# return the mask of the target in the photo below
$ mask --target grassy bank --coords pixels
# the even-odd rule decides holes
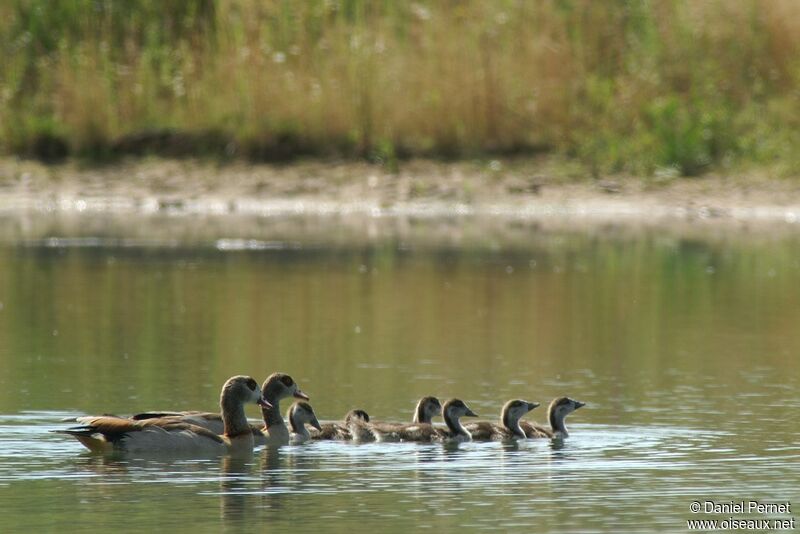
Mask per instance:
[[[202,155],[277,160],[306,155],[366,157],[392,163],[405,156],[462,157],[549,151],[580,160],[595,172],[652,173],[667,167],[689,175],[729,165],[765,165],[789,176],[800,162],[794,148],[800,140],[800,4],[791,0],[646,1],[594,2],[589,0],[449,2],[221,0],[217,1],[15,0],[0,4],[0,142],[5,153],[55,158],[73,154],[99,160],[122,154]]]

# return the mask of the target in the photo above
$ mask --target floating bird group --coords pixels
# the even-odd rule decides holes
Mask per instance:
[[[350,410],[340,422],[320,424],[306,394],[288,374],[274,373],[267,378],[261,386],[251,377],[242,375],[231,377],[223,385],[220,397],[220,413],[193,411],[159,411],[138,413],[126,418],[110,415],[77,417],[72,420],[80,425],[54,431],[72,436],[92,452],[122,451],[133,452],[179,452],[250,453],[256,445],[274,446],[303,443],[310,440],[331,440],[361,442],[384,442],[457,443],[469,441],[504,441],[532,438],[563,438],[568,436],[565,420],[567,416],[586,404],[567,397],[556,398],[548,406],[548,427],[521,419],[540,404],[518,399],[508,401],[502,408],[499,423],[481,421],[463,424],[461,417],[478,417],[461,399],[451,399],[441,404],[437,397],[425,396],[418,402],[410,423],[372,421],[365,410]],[[263,423],[251,424],[245,415],[245,404],[259,404],[262,411]],[[288,428],[280,410],[280,400],[291,397],[298,399],[287,411]],[[432,419],[441,414],[445,426],[434,425]]]

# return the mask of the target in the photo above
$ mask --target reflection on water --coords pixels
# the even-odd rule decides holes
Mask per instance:
[[[0,247],[0,502],[5,510],[4,530],[56,529],[66,524],[113,529],[134,521],[139,528],[184,528],[213,532],[228,527],[343,531],[478,528],[584,531],[685,531],[689,503],[695,499],[800,501],[800,429],[795,416],[800,406],[800,258],[797,238],[686,240],[659,235],[619,238],[531,233],[526,244],[419,248],[392,240],[364,246],[218,247],[219,238],[190,247],[75,241],[41,241]],[[93,457],[67,436],[49,433],[71,414],[159,409],[214,409],[220,385],[231,374],[244,373],[263,378],[276,369],[291,373],[309,395],[320,418],[334,419],[359,406],[379,420],[409,420],[416,400],[423,395],[457,396],[493,420],[506,399],[518,397],[545,403],[564,393],[589,403],[569,418],[571,437],[562,441],[528,440],[517,443],[467,443],[454,448],[437,445],[320,443],[256,451],[252,458]],[[530,413],[541,423],[544,407]]]

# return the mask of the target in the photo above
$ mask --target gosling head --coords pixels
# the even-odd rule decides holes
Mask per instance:
[[[273,373],[264,381],[262,389],[264,398],[269,402],[273,404],[284,398],[293,397],[304,400],[309,400],[309,396],[304,393],[290,375],[282,373]]]
[[[321,430],[321,426],[310,404],[304,401],[300,401],[293,404],[289,409],[287,416],[294,432],[300,432],[304,430],[304,425],[308,424],[317,429],[317,430]]]
[[[228,379],[222,389],[220,401],[222,405],[232,402],[236,402],[244,404],[249,403],[255,403],[267,407],[271,405],[262,397],[262,391],[257,382],[251,377],[243,375],[238,375]]]
[[[431,396],[428,396],[421,398],[417,405],[413,420],[414,423],[430,423],[433,417],[438,416],[442,411],[442,407],[438,398]]]
[[[461,441],[469,441],[471,437],[470,433],[464,428],[459,419],[463,416],[477,417],[477,414],[472,411],[461,399],[450,399],[444,403],[442,410],[442,415],[449,430],[454,439]]]
[[[548,416],[551,427],[556,434],[564,437],[569,436],[565,424],[565,418],[574,411],[586,405],[584,402],[579,401],[566,397],[558,397],[551,402],[548,408]]]
[[[369,416],[366,411],[359,409],[355,409],[348,412],[344,418],[344,422],[348,424],[356,420],[360,420],[364,422],[368,423],[370,420]]]
[[[447,419],[457,419],[464,416],[475,417],[479,416],[471,410],[461,399],[450,399],[443,404],[442,411],[443,417]]]
[[[519,427],[519,420],[529,412],[539,406],[539,403],[525,401],[518,399],[507,401],[503,407],[501,413],[501,419],[504,427],[523,437],[526,435]]]

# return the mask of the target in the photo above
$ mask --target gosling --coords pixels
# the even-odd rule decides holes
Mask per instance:
[[[391,430],[387,439],[386,433],[379,428],[371,427],[374,433],[379,441],[390,441],[394,440],[423,443],[428,442],[458,443],[469,441],[473,438],[460,422],[460,418],[465,416],[478,417],[461,399],[450,399],[443,404],[442,414],[447,428],[438,428],[429,423],[423,423],[403,425],[399,428]]]
[[[311,439],[311,435],[306,427],[306,423],[312,426],[318,431],[322,429],[310,404],[304,401],[300,401],[293,404],[289,409],[287,413],[287,418],[289,421],[291,430],[289,444],[301,444]]]
[[[320,431],[311,433],[311,439],[316,440],[353,441],[353,434],[350,429],[351,422],[359,420],[369,424],[370,418],[366,411],[359,409],[355,409],[349,411],[345,416],[343,422],[326,423],[322,424]]]
[[[520,426],[520,419],[533,409],[539,406],[539,403],[530,402],[522,400],[517,399],[506,402],[501,411],[500,425],[485,421],[471,423],[464,425],[474,441],[505,441],[517,439],[524,439],[528,436]]]
[[[565,422],[566,417],[576,410],[587,404],[567,397],[558,397],[552,401],[548,407],[548,419],[550,428],[526,421],[521,421],[520,426],[528,438],[554,438],[556,439],[565,438],[569,436]]]

